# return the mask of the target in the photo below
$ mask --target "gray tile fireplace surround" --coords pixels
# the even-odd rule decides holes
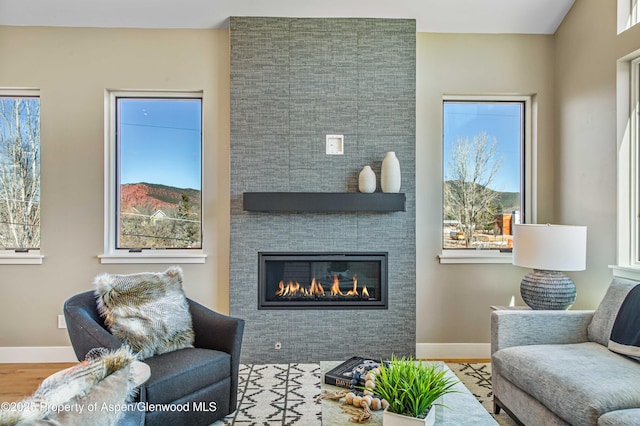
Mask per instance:
[[[345,359],[353,355],[381,357],[415,354],[415,21],[387,19],[317,19],[232,17],[230,21],[231,123],[230,170],[231,211],[230,252],[230,313],[246,320],[242,352],[242,362],[295,362]],[[388,252],[389,300],[388,309],[258,310],[258,255],[260,251],[277,252]],[[379,184],[381,163],[386,151],[395,151],[400,163],[402,175],[401,193],[406,194],[406,210],[391,212],[251,212],[243,211],[243,192],[357,192],[359,170],[368,163],[375,170]],[[344,155],[325,155],[326,134],[344,134]]]

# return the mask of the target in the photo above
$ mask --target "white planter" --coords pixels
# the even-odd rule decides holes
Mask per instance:
[[[363,193],[371,193],[375,192],[376,188],[376,177],[374,172],[369,165],[365,165],[359,175],[359,191]]]
[[[399,162],[394,151],[388,151],[385,156],[382,163],[381,176],[381,188],[384,193],[395,193],[399,192],[401,184],[401,175]]]
[[[383,420],[382,422],[383,426],[433,426],[435,422],[435,408],[433,405],[425,418],[420,418],[410,417],[390,412],[386,410],[383,413]]]

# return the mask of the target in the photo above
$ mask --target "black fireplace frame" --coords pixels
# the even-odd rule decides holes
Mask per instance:
[[[258,252],[258,306],[259,310],[322,309],[388,309],[388,289],[389,285],[388,274],[388,252]],[[267,300],[266,289],[266,261],[295,261],[297,257],[303,260],[311,259],[317,261],[345,261],[349,260],[380,261],[380,300],[354,300],[346,298],[339,300],[322,300],[318,299],[290,301],[273,301]]]

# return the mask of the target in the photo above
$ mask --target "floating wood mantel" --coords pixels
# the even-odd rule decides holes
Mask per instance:
[[[406,211],[406,198],[404,193],[333,193],[310,192],[244,192],[243,197],[243,207],[244,211],[263,212],[387,212]]]

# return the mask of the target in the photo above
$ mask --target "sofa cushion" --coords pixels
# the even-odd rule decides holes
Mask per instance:
[[[595,425],[600,415],[610,411],[640,407],[640,369],[637,363],[625,357],[615,354],[602,345],[592,342],[561,345],[535,345],[510,347],[495,352],[492,357],[493,369],[507,380],[533,397],[565,421],[575,425]]]
[[[141,359],[187,347],[192,347],[194,340],[194,333],[188,305],[182,286],[182,269],[176,265],[161,273],[109,274],[105,273],[97,276],[94,283],[96,288],[97,308],[111,333],[119,340],[136,351]]]
[[[611,283],[603,299],[595,312],[592,320],[588,328],[588,336],[590,341],[598,343],[607,347],[610,337],[612,328],[619,309],[627,294],[639,282],[618,278],[614,278]]]
[[[146,398],[149,403],[171,403],[183,397],[225,379],[230,380],[231,372],[231,359],[229,354],[220,351],[196,348],[188,348],[155,356],[144,361],[151,368],[151,375],[146,384]]]
[[[610,350],[630,357],[640,362],[640,285],[637,285],[629,291],[619,310],[613,326],[608,346]]]

